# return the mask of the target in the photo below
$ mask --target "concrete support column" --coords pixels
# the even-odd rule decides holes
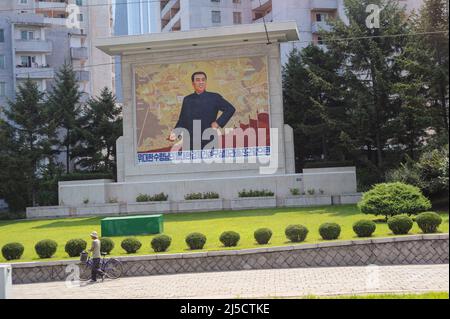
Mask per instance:
[[[6,264],[4,265],[0,265],[0,299],[11,299],[12,297],[12,270],[11,265]]]

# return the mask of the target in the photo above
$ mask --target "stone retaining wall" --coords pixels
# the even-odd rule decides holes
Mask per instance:
[[[427,264],[444,264],[449,262],[449,234],[437,234],[433,235],[420,235],[356,240],[352,241],[325,242],[317,244],[301,244],[293,246],[224,251],[220,251],[174,254],[164,254],[118,258],[123,262],[124,270],[124,276],[128,277],[183,273],[261,269],[276,269],[287,268],[386,265]],[[67,276],[66,269],[68,265],[78,263],[74,261],[55,261],[57,262],[19,263],[13,264],[13,284],[19,284],[54,281],[63,281]]]
[[[260,209],[280,207],[306,207],[347,204],[355,204],[360,201],[362,195],[359,193],[354,194],[338,195],[303,196],[291,197],[284,198],[280,197],[242,198],[231,200],[221,199],[156,202],[140,203],[91,204],[75,207],[60,206],[38,207],[28,207],[26,211],[27,219],[61,218],[72,217],[102,216],[149,214],[155,213],[164,214],[191,212],[219,211],[226,210]]]

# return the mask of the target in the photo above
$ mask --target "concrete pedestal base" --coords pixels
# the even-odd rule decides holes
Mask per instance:
[[[3,264],[5,265],[0,265],[0,299],[11,299],[12,297],[12,270],[11,265]]]

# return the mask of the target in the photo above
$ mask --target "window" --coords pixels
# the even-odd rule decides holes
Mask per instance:
[[[28,2],[28,0],[20,0],[20,4],[27,4]]]
[[[83,14],[78,14],[77,17],[78,22],[80,22],[84,21],[84,19]]]
[[[33,40],[34,38],[34,33],[33,31],[29,31],[23,30],[25,31],[21,31],[21,40]]]
[[[221,11],[212,11],[212,22],[215,23],[221,23]]]
[[[6,94],[6,83],[4,82],[0,82],[0,97],[4,97]]]
[[[241,0],[233,0],[233,3],[236,4],[240,4],[241,2]]]
[[[2,29],[0,29],[0,43],[4,42],[4,30]]]
[[[36,58],[36,56],[21,56],[20,58],[21,62],[21,66],[24,67],[37,67]]]
[[[81,6],[83,5],[83,1],[81,0],[76,0],[76,5]]]
[[[211,2],[220,2],[220,0],[211,0]]]
[[[4,55],[0,55],[0,69],[5,69],[5,57]]]
[[[323,39],[322,37],[318,36],[317,39],[317,44],[319,45],[323,45],[324,44]]]
[[[233,23],[236,24],[242,24],[242,13],[240,12],[233,12]]]
[[[319,22],[325,22],[328,18],[328,14],[326,13],[316,13],[316,21]]]

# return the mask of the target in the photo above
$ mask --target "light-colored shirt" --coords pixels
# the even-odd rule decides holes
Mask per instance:
[[[90,251],[93,253],[92,258],[101,258],[101,248],[100,250],[101,244],[99,239],[96,239],[92,241],[92,246]]]

